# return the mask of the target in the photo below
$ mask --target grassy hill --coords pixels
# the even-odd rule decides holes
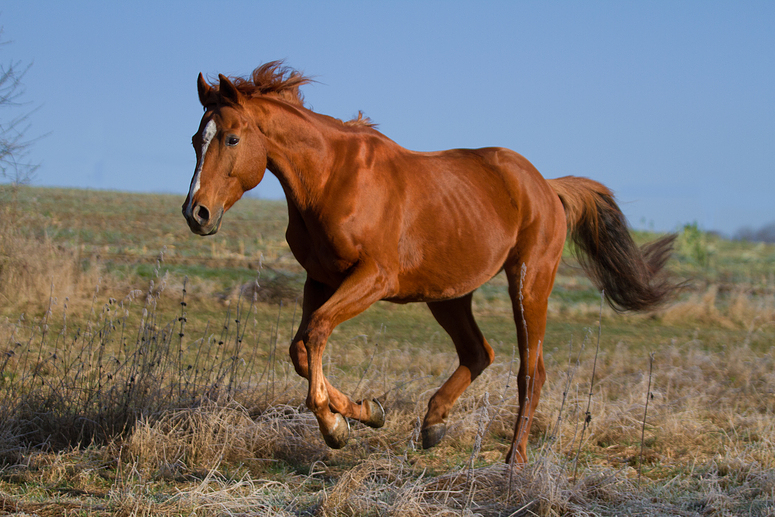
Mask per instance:
[[[418,451],[418,421],[430,396],[457,364],[454,348],[423,305],[378,304],[334,332],[327,348],[324,370],[333,383],[355,398],[380,397],[388,413],[388,425],[379,431],[353,425],[351,443],[342,451],[327,450],[304,403],[306,388],[287,360],[287,346],[298,322],[303,273],[283,240],[287,216],[284,202],[243,199],[226,214],[221,232],[205,239],[190,233],[180,212],[181,196],[23,187],[15,199],[4,198],[0,226],[0,450],[0,496],[4,509],[42,514],[151,515],[386,515],[529,515],[601,514],[682,515],[735,514],[772,515],[775,495],[775,246],[727,241],[689,226],[681,230],[670,270],[688,285],[674,304],[652,315],[618,314],[600,306],[600,296],[567,252],[553,291],[544,349],[548,373],[531,439],[531,466],[512,475],[501,465],[516,419],[515,330],[503,275],[498,275],[475,294],[475,315],[496,353],[496,361],[456,404],[447,437],[436,450]],[[636,239],[645,242],[654,236],[638,233]]]

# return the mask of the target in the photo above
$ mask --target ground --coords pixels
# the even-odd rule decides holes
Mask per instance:
[[[349,446],[337,452],[326,447],[304,402],[306,388],[287,359],[287,344],[298,323],[302,273],[282,239],[287,215],[283,203],[243,199],[225,217],[222,232],[208,239],[191,235],[182,219],[179,197],[24,187],[15,198],[3,198],[0,226],[0,410],[0,514],[48,515],[775,515],[775,246],[727,241],[689,226],[681,229],[670,271],[687,286],[673,303],[651,314],[617,314],[601,304],[599,294],[567,253],[553,291],[544,349],[548,374],[530,441],[530,465],[515,471],[503,463],[516,415],[515,331],[503,276],[497,276],[475,294],[475,316],[496,353],[495,363],[465,392],[450,415],[447,437],[429,452],[419,449],[419,423],[430,395],[458,365],[453,346],[424,306],[381,303],[336,329],[327,348],[323,370],[333,383],[355,398],[375,397],[382,401],[389,418],[379,431],[353,423]],[[636,233],[639,243],[656,236]]]

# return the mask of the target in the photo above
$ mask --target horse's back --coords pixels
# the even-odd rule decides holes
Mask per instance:
[[[548,228],[560,228],[564,238],[564,209],[554,189],[529,160],[515,151],[500,146],[475,149],[456,149],[428,154],[429,160],[438,162],[430,171],[441,172],[438,179],[434,178],[431,182],[446,200],[456,199],[463,205],[478,205],[480,214],[488,214],[490,221],[478,221],[482,223],[498,224],[516,240],[521,230],[533,226]],[[452,193],[446,188],[450,183],[456,190]],[[425,196],[432,203],[431,196]]]
[[[457,149],[432,153],[412,153],[399,168],[400,181],[406,186],[401,213],[403,224],[398,249],[400,258],[402,290],[412,299],[444,299],[460,296],[475,289],[498,273],[525,240],[561,231],[562,235],[552,239],[564,241],[564,217],[561,203],[552,189],[529,161],[517,153],[504,148],[484,148],[480,149]],[[557,225],[558,218],[562,218],[563,224]]]

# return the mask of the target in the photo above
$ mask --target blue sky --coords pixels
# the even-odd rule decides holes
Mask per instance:
[[[195,85],[197,73],[244,75],[263,62],[280,58],[319,81],[304,88],[308,108],[340,118],[349,118],[361,110],[379,124],[379,130],[406,148],[429,151],[457,147],[506,146],[528,157],[545,176],[582,175],[601,181],[614,190],[633,227],[673,231],[689,221],[730,234],[743,225],[760,226],[775,219],[775,2],[662,1],[636,2],[418,2],[214,2],[44,2],[0,1],[0,22],[9,45],[0,47],[0,61],[34,63],[25,79],[27,101],[40,108],[32,115],[29,136],[47,134],[34,145],[30,158],[41,163],[34,185],[176,193],[185,198],[196,160],[190,141],[201,116]],[[275,179],[269,175],[255,191],[261,197],[278,198],[283,195]]]

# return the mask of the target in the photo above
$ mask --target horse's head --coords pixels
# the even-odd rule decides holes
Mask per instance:
[[[251,118],[245,106],[247,99],[227,77],[221,75],[218,87],[209,85],[200,73],[198,80],[199,99],[205,109],[199,128],[192,141],[197,157],[196,166],[188,195],[182,207],[183,213],[192,232],[201,235],[210,235],[216,233],[220,227],[222,216],[246,191],[252,189],[262,180],[267,165],[266,139]]]

